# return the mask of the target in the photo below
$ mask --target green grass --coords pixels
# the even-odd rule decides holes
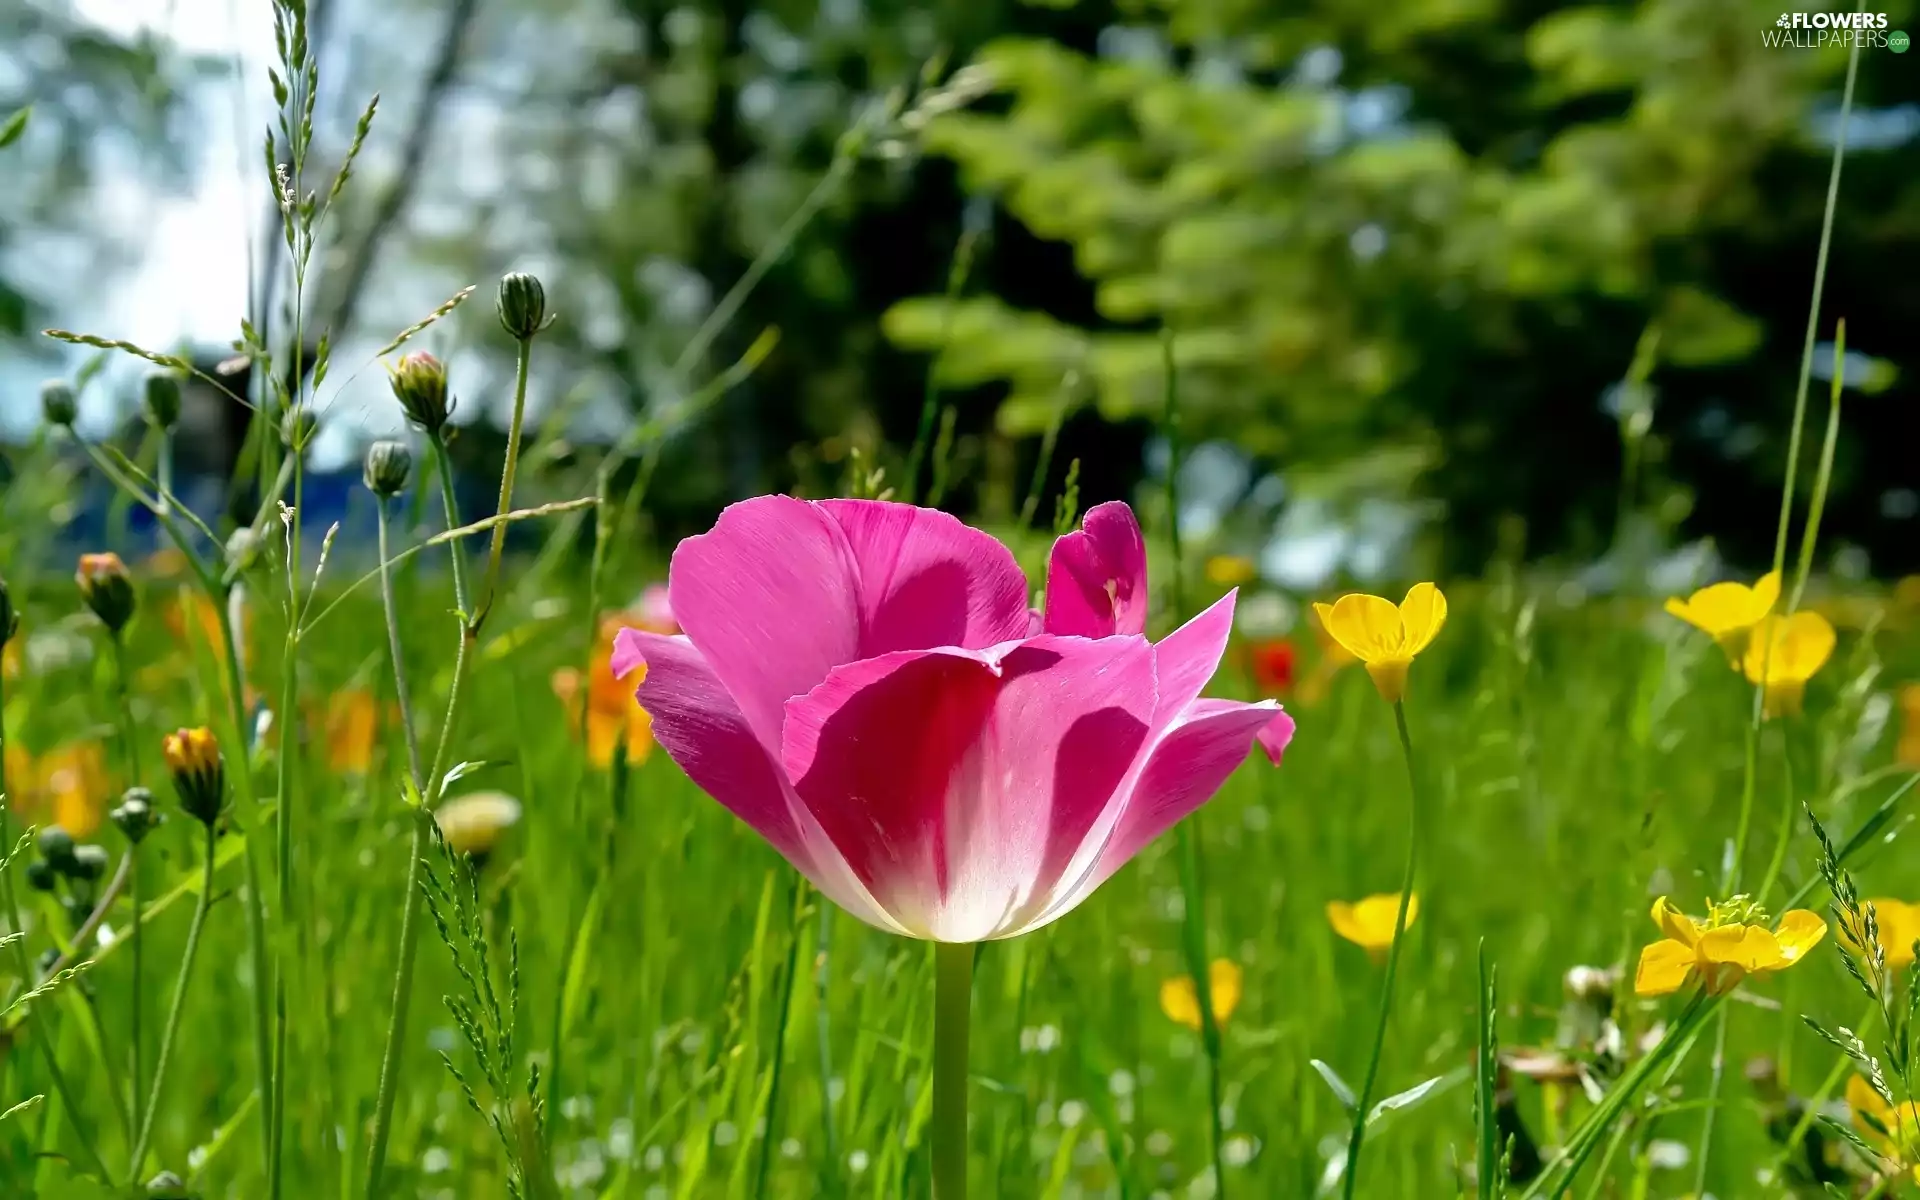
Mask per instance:
[[[578,654],[582,595],[557,583],[495,615],[482,639],[457,758],[488,764],[453,790],[504,789],[524,802],[524,821],[479,881],[503,998],[509,925],[521,951],[515,1056],[556,1084],[547,1120],[559,1197],[922,1196],[928,1191],[932,953],[802,898],[796,925],[793,872],[659,753],[635,770],[617,809],[610,779],[587,768],[547,677]],[[1556,590],[1456,586],[1453,622],[1415,668],[1407,712],[1427,785],[1420,914],[1410,933],[1377,1096],[1443,1075],[1447,1084],[1368,1134],[1363,1196],[1453,1196],[1479,1146],[1473,1111],[1478,942],[1499,969],[1502,1045],[1548,1043],[1569,967],[1629,961],[1656,933],[1645,912],[1660,892],[1698,912],[1717,881],[1739,801],[1749,693],[1709,642],[1646,605],[1558,603]],[[1202,813],[1210,947],[1245,967],[1245,997],[1222,1031],[1229,1195],[1310,1196],[1350,1122],[1310,1059],[1356,1081],[1365,1068],[1381,969],[1327,928],[1325,902],[1395,888],[1404,847],[1405,779],[1389,711],[1357,668],[1345,670],[1321,704],[1294,707],[1301,729],[1282,769],[1254,757]],[[1211,1161],[1201,1040],[1159,1013],[1159,983],[1183,970],[1180,867],[1168,836],[1060,923],[980,953],[974,998],[972,1173],[978,1196],[1183,1196]],[[293,919],[272,950],[289,968],[286,1194],[348,1198],[360,1185],[390,995],[407,839],[398,726],[388,728],[368,780],[329,774],[318,719],[300,724]],[[265,1163],[256,1137],[246,931],[237,856],[223,865],[154,1140],[156,1157],[210,1197],[262,1196]],[[1749,878],[1770,858],[1788,786],[1842,836],[1894,788],[1878,654],[1911,650],[1888,633],[1850,637],[1811,689],[1807,717],[1764,730]],[[503,1196],[507,1157],[436,1054],[480,1078],[441,996],[466,994],[429,924],[405,1049],[387,1182],[391,1196]],[[1734,1003],[1709,1185],[1721,1196],[1770,1195],[1753,1180],[1774,1151],[1740,1070],[1752,1056],[1772,1056],[1790,1090],[1813,1091],[1837,1057],[1797,1016],[1850,1025],[1860,1003],[1828,946],[1804,966],[1747,987],[1757,1003]],[[36,750],[69,737],[113,738],[102,639],[74,616],[61,582],[15,581],[36,666],[10,682],[6,734]],[[29,1019],[51,1034],[98,1152],[118,1174],[130,1147],[113,1081],[124,1087],[131,965],[122,945]],[[77,1180],[74,1126],[18,1031],[6,1051],[0,1107],[46,1092],[45,1102],[0,1124],[0,1195],[112,1195]],[[216,717],[217,673],[163,634],[151,585],[129,649],[135,672],[170,663],[189,668],[181,685],[135,684],[134,713],[149,773],[163,731]],[[300,692],[309,701],[354,683],[387,687],[379,602],[370,587],[339,608],[304,655]],[[455,636],[438,562],[401,579],[409,665],[424,738],[444,704]],[[1639,1125],[1608,1171],[1631,1179],[1650,1135],[1694,1145],[1709,1073],[1704,1042],[1685,1059],[1656,1123]],[[151,918],[142,1008],[150,1058],[193,906],[182,894]],[[162,779],[148,777],[170,819],[147,845],[148,897],[168,897],[195,874],[195,832]],[[1920,895],[1920,872],[1897,841],[1856,863],[1866,895]],[[757,1184],[783,989],[790,985],[775,1144]],[[1786,859],[1788,887],[1812,876],[1816,845],[1797,819]],[[69,921],[24,889],[35,910],[34,955]],[[1622,998],[1630,1033],[1679,1009]],[[1519,1095],[1533,1135],[1548,1138],[1540,1091],[1522,1081]],[[1691,1189],[1692,1168],[1653,1172],[1649,1197]],[[251,682],[277,696],[277,655],[261,654]],[[261,611],[254,644],[278,646],[273,612]],[[278,765],[270,748],[254,769],[269,798]],[[1212,690],[1245,692],[1229,668]],[[264,845],[272,822],[242,814]]]

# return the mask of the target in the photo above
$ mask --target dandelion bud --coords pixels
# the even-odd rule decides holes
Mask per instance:
[[[0,647],[8,642],[18,630],[19,616],[13,605],[9,589],[3,577],[0,577]]]
[[[62,380],[49,380],[41,387],[41,399],[43,415],[47,423],[59,427],[70,427],[77,416],[77,399],[71,386]]]
[[[41,856],[53,870],[63,873],[67,872],[72,861],[75,849],[74,839],[65,829],[53,824],[39,831],[38,838],[38,849]]]
[[[437,434],[444,426],[452,409],[448,396],[446,365],[427,352],[415,352],[402,357],[398,363],[389,367],[390,386],[407,417],[432,435]]]
[[[500,281],[497,296],[497,309],[502,325],[510,335],[521,341],[528,340],[541,330],[545,319],[545,297],[543,287],[538,279],[530,274],[516,272],[505,275]]]
[[[89,608],[113,634],[119,634],[131,618],[135,609],[135,594],[128,570],[116,553],[83,554],[79,560],[76,580],[83,600]]]
[[[121,804],[112,810],[109,816],[111,821],[132,844],[138,845],[150,831],[159,824],[160,816],[153,808],[153,797],[148,789],[141,787],[132,787],[125,792]]]
[[[309,405],[296,405],[284,415],[281,425],[282,440],[286,447],[296,452],[304,452],[317,434],[319,424],[317,416]]]
[[[209,728],[181,729],[165,737],[163,753],[184,812],[210,827],[217,821],[224,801],[224,764],[218,743]]]
[[[250,526],[240,526],[229,535],[225,548],[225,555],[228,562],[236,571],[243,572],[250,568],[257,557],[260,546],[260,538]]]
[[[191,1195],[184,1181],[172,1171],[162,1171],[151,1179],[145,1186],[145,1195],[151,1200],[191,1200]]]
[[[47,861],[37,859],[28,863],[25,869],[25,878],[28,885],[36,891],[51,892],[55,889],[57,878],[53,866]]]
[[[446,845],[455,852],[467,855],[474,861],[476,869],[482,867],[504,836],[519,820],[522,808],[516,799],[503,792],[474,792],[446,802],[434,814]]]
[[[94,844],[81,844],[76,846],[67,873],[75,879],[88,882],[96,881],[104,876],[109,860],[108,852],[104,847]]]
[[[181,389],[178,375],[168,371],[154,371],[147,375],[144,382],[144,403],[150,421],[160,430],[171,430],[178,421],[181,410]]]
[[[390,498],[405,490],[409,482],[412,466],[412,455],[406,446],[400,442],[384,440],[373,443],[369,448],[364,461],[363,479],[367,488],[379,497]]]

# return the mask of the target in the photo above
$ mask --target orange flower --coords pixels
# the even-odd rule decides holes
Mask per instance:
[[[372,693],[363,689],[351,688],[333,694],[327,701],[325,728],[327,763],[330,770],[337,773],[365,776],[370,773],[379,733],[378,706]]]
[[[1920,768],[1920,683],[1906,685],[1901,691],[1902,722],[1896,749],[1896,758],[1901,765],[1913,768]]]
[[[107,801],[113,792],[102,747],[97,743],[70,743],[54,749],[38,759],[11,743],[5,749],[5,766],[12,807],[26,822],[55,824],[66,830],[78,842],[92,837],[103,825]]]
[[[1291,690],[1295,681],[1297,655],[1293,642],[1285,637],[1257,642],[1247,648],[1252,677],[1257,691],[1262,697],[1282,697]]]
[[[620,680],[614,676],[611,663],[613,633],[630,623],[618,616],[602,620],[600,641],[593,654],[592,665],[584,684],[578,668],[564,668],[554,673],[551,686],[569,715],[570,727],[577,728],[585,705],[586,747],[590,763],[597,768],[607,768],[612,762],[616,748],[624,744],[627,761],[635,766],[645,761],[652,747],[651,719],[634,698],[639,679]]]

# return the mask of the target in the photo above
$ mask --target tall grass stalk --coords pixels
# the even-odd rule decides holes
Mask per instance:
[[[142,1017],[145,993],[141,921],[142,887],[139,859],[141,839],[129,839],[123,861],[131,907],[129,938],[131,990],[128,1006],[131,1120],[136,1127],[141,1117],[143,1072],[144,1068]],[[132,714],[124,638],[121,630],[109,630],[109,647],[120,735],[129,785],[137,785],[141,777],[138,741]],[[163,438],[162,461],[167,457]],[[5,836],[0,836],[0,847],[6,844]]]
[[[186,941],[167,1019],[162,1029],[151,1090],[129,1160],[128,1186],[137,1184],[144,1172],[144,1163],[151,1140],[155,1117],[160,1107],[174,1044],[185,1008],[186,998],[208,912],[213,900],[216,864],[217,827],[209,822],[205,827],[204,865],[199,896]]]

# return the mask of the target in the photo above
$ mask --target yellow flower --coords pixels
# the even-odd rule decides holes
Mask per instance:
[[[1230,587],[1244,585],[1256,577],[1257,570],[1253,561],[1245,556],[1235,555],[1215,555],[1205,562],[1205,576],[1208,582],[1217,586]]]
[[[1328,634],[1339,645],[1364,663],[1383,699],[1396,704],[1405,697],[1408,670],[1415,656],[1429,645],[1445,623],[1448,608],[1443,594],[1430,581],[1414,585],[1399,605],[1370,594],[1348,594],[1332,605],[1315,603],[1315,611]]]
[[[436,810],[435,817],[447,846],[460,853],[482,858],[495,848],[502,834],[519,820],[522,808],[517,800],[501,791],[471,793],[449,801]]]
[[[4,647],[0,647],[0,678],[12,679],[18,676],[24,653],[22,639],[17,636],[5,642]]]
[[[1764,708],[1768,716],[1788,716],[1800,713],[1805,684],[1828,660],[1834,649],[1836,637],[1832,624],[1818,613],[1803,611],[1782,619],[1770,619],[1764,627],[1763,635],[1754,637],[1747,648],[1743,665],[1748,681],[1765,685]]]
[[[378,741],[378,709],[374,696],[364,689],[352,688],[334,694],[328,699],[325,728],[328,769],[338,773],[364,776],[370,772],[374,750]]]
[[[1735,582],[1716,583],[1697,590],[1685,600],[1668,598],[1665,610],[1709,634],[1723,647],[1731,663],[1738,665],[1738,656],[1747,643],[1749,631],[1769,614],[1777,601],[1781,584],[1780,573],[1775,571],[1764,575],[1751,587]]]
[[[1920,684],[1907,684],[1901,691],[1902,723],[1896,747],[1896,760],[1901,765],[1912,768],[1920,768]]]
[[[1334,901],[1327,904],[1326,911],[1331,926],[1338,935],[1363,947],[1376,962],[1383,960],[1394,940],[1401,897],[1399,893],[1371,895],[1357,902]],[[1408,896],[1405,926],[1410,929],[1418,913],[1419,901],[1416,893]]]
[[[1855,1125],[1872,1145],[1901,1170],[1910,1170],[1915,1183],[1920,1183],[1920,1106],[1910,1100],[1896,1107],[1879,1095],[1865,1078],[1856,1073],[1849,1077],[1845,1095]]]
[[[171,773],[183,808],[190,816],[210,826],[217,820],[224,801],[224,765],[219,745],[211,731],[205,727],[178,730],[166,736],[163,743],[163,756]]]
[[[1914,961],[1914,944],[1920,937],[1920,906],[1893,898],[1876,898],[1866,901],[1874,910],[1879,944],[1884,952],[1887,968],[1898,971]],[[1841,942],[1856,953],[1865,953],[1859,941],[1844,921],[1837,933]]]
[[[1224,1024],[1236,1009],[1242,995],[1243,973],[1241,968],[1230,960],[1222,958],[1211,961],[1208,973],[1210,997],[1216,1025]],[[1202,1028],[1201,1013],[1193,977],[1184,974],[1164,980],[1160,990],[1160,1002],[1164,1013],[1175,1022],[1197,1032]]]
[[[1634,982],[1637,995],[1662,996],[1678,990],[1696,973],[1707,992],[1720,995],[1732,989],[1748,975],[1780,971],[1801,960],[1827,933],[1826,923],[1809,910],[1789,910],[1771,929],[1765,911],[1745,896],[1736,896],[1711,908],[1703,923],[1682,914],[1663,896],[1656,901],[1651,915],[1667,937],[1643,948]]]

